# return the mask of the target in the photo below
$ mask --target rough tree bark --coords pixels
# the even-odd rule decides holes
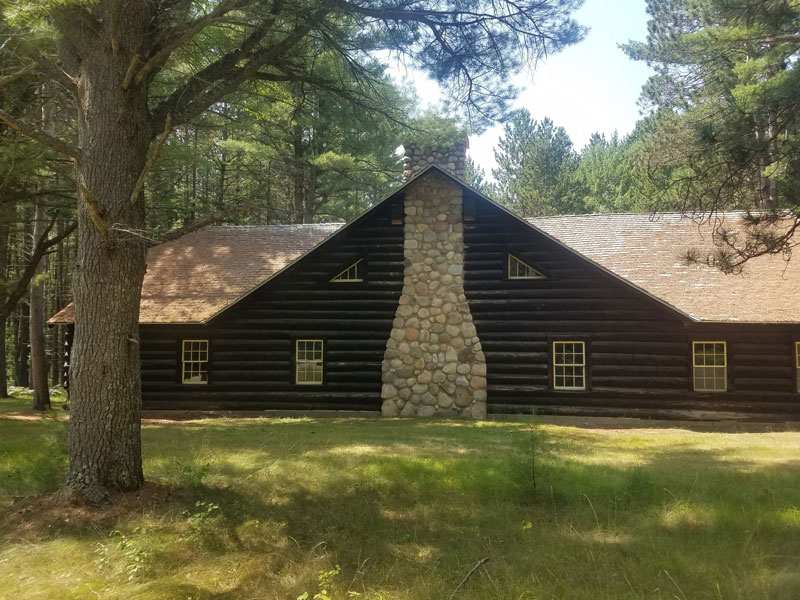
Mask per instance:
[[[45,258],[37,262],[30,288],[29,317],[29,335],[31,351],[31,379],[33,391],[33,410],[44,411],[50,408],[50,401],[48,379],[48,366],[45,345],[44,285],[42,278],[46,268]],[[46,234],[48,220],[45,205],[41,202],[37,202],[34,210],[33,229],[33,248],[40,244],[42,239]]]
[[[151,18],[151,2],[126,2],[118,14],[111,15],[113,3],[105,3],[104,22],[118,21],[119,51],[115,52],[110,39],[90,32],[83,24],[91,17],[80,6],[57,12],[57,23],[65,38],[64,61],[75,66],[78,85],[78,136],[81,155],[77,163],[78,198],[78,254],[74,272],[75,333],[70,372],[71,407],[69,444],[70,464],[64,487],[66,497],[92,502],[101,501],[110,490],[135,490],[143,484],[140,429],[139,303],[145,267],[145,247],[138,237],[121,231],[144,229],[144,203],[141,197],[131,200],[147,161],[148,148],[153,137],[145,87],[123,85],[133,56],[141,52]]]

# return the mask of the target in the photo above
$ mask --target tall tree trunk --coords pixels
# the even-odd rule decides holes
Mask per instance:
[[[80,42],[63,48],[65,60],[78,67],[78,140],[83,153],[77,165],[78,199],[78,254],[74,274],[75,327],[70,370],[70,401],[69,467],[64,486],[65,497],[97,502],[106,497],[109,490],[135,490],[143,484],[140,425],[141,403],[141,383],[139,349],[139,306],[145,267],[146,248],[138,237],[127,234],[122,230],[141,230],[144,226],[144,198],[131,198],[139,177],[144,171],[150,142],[154,137],[147,104],[146,85],[123,85],[130,63],[143,46],[155,3],[136,0],[121,3],[120,15],[112,15],[114,2],[98,4],[104,22],[118,18],[119,51],[115,53],[106,36],[85,29],[80,8],[70,4],[58,18],[58,26],[68,39]]]
[[[66,254],[63,240],[57,244],[55,271],[54,278],[55,280],[53,300],[54,304],[52,308],[54,313],[60,310],[68,303],[65,292],[65,258]],[[54,335],[53,364],[53,370],[51,376],[51,381],[53,386],[63,385],[63,379],[62,375],[63,367],[64,335],[64,326],[58,326],[55,331]],[[56,225],[56,235],[63,233],[63,222],[60,218]]]
[[[317,210],[316,200],[317,198],[316,188],[317,180],[317,169],[313,164],[308,167],[308,178],[304,196],[303,209],[303,223],[312,223],[315,214]]]
[[[292,143],[293,149],[293,208],[294,216],[293,221],[298,224],[304,223],[305,187],[304,151],[303,146],[302,127],[298,124],[293,125],[293,139]]]
[[[29,318],[29,335],[31,350],[31,377],[33,392],[33,410],[43,411],[50,408],[50,403],[48,379],[48,366],[45,345],[44,322],[44,284],[43,279],[46,267],[45,260],[42,259],[37,266],[30,287]],[[34,213],[33,230],[33,247],[38,244],[44,233],[47,226],[47,214],[43,202],[37,202]]]
[[[227,184],[227,168],[228,164],[227,157],[227,153],[224,149],[220,149],[219,153],[218,168],[218,174],[215,197],[216,211],[222,211],[225,207],[225,196]],[[224,141],[228,139],[228,134],[227,129],[223,129],[221,133],[221,139]]]
[[[16,386],[21,387],[29,387],[29,365],[28,361],[29,353],[29,337],[28,314],[27,306],[25,302],[20,302],[16,311],[15,346],[15,374],[14,381]]]
[[[3,317],[0,321],[0,398],[5,398],[9,396],[8,389],[8,373],[6,335],[7,323],[7,319]],[[5,224],[0,227],[0,278],[3,282],[8,280],[8,241],[9,226]]]
[[[29,312],[29,335],[31,347],[31,380],[33,392],[33,410],[44,411],[51,407],[48,380],[48,367],[44,326],[45,316],[44,279],[47,267],[46,259],[42,258],[36,265],[30,285]],[[46,208],[40,198],[35,204],[33,220],[31,254],[44,237],[48,223]],[[53,134],[51,104],[46,96],[46,90],[42,86],[42,128],[49,133]]]

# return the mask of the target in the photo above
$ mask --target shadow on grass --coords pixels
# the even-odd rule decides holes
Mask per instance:
[[[181,426],[148,426],[144,432],[146,468],[152,478],[179,486],[179,501],[133,519],[92,530],[64,528],[53,534],[95,544],[107,540],[111,529],[120,529],[149,553],[149,568],[127,597],[242,598],[269,592],[276,597],[293,597],[318,590],[318,572],[340,564],[343,570],[334,584],[339,596],[347,591],[374,592],[374,597],[446,598],[477,559],[488,556],[491,562],[459,593],[463,598],[516,597],[620,598],[625,597],[792,598],[800,584],[800,461],[786,456],[776,444],[775,457],[751,456],[734,446],[712,447],[721,438],[705,436],[675,440],[536,428],[525,425],[304,419],[239,423],[191,423]],[[47,452],[31,457],[25,468],[36,470],[52,458]],[[22,445],[10,461],[22,460]]]

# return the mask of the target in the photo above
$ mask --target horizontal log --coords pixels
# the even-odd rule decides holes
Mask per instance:
[[[673,366],[661,365],[638,365],[631,363],[622,362],[613,364],[603,363],[598,363],[592,355],[592,362],[590,370],[593,377],[622,377],[634,382],[637,377],[644,378],[664,377],[675,378],[679,378],[684,381],[688,381],[690,370],[685,360],[682,365]]]
[[[783,366],[767,365],[753,365],[745,363],[740,363],[738,360],[729,362],[729,371],[734,378],[751,379],[759,379],[764,378],[785,381],[790,381],[793,379],[795,370],[788,364]]]
[[[262,310],[280,310],[290,305],[294,308],[302,310],[312,309],[331,310],[338,310],[345,307],[351,310],[371,310],[391,308],[396,308],[400,293],[399,289],[395,296],[384,298],[362,298],[358,297],[354,300],[341,297],[338,293],[334,295],[328,294],[328,297],[308,298],[306,294],[299,294],[295,297],[265,299],[259,302],[252,307]]]
[[[526,301],[521,304],[509,303],[509,307],[503,308],[501,303],[493,311],[476,310],[472,311],[473,317],[480,322],[487,323],[497,322],[506,323],[512,322],[527,323],[573,322],[581,326],[587,327],[586,332],[593,331],[596,326],[608,323],[640,323],[649,330],[661,330],[665,329],[664,321],[654,312],[631,310],[589,310],[582,308],[566,309],[552,305],[544,309]]]
[[[480,309],[483,302],[494,300],[517,302],[518,301],[538,301],[542,307],[561,304],[563,308],[610,309],[617,309],[624,310],[641,308],[641,304],[630,298],[609,296],[608,290],[596,289],[586,289],[566,290],[562,288],[549,289],[544,287],[531,288],[523,287],[516,289],[493,289],[466,289],[466,294],[470,301],[470,305]],[[501,302],[496,302],[492,306],[501,306]]]
[[[323,319],[329,318],[334,319],[340,319],[344,316],[365,320],[393,318],[397,305],[393,305],[391,310],[386,309],[380,310],[366,310],[353,314],[349,307],[340,304],[335,310],[328,307],[320,308],[313,311],[314,318]],[[239,312],[237,322],[248,319],[273,318],[278,317],[290,319],[301,319],[309,316],[309,310],[297,309],[292,304],[278,309],[250,308]],[[240,328],[230,330],[240,332]],[[253,330],[253,334],[261,333]]]
[[[220,360],[218,353],[212,353],[212,357],[211,368],[216,371],[233,370],[247,370],[252,369],[261,370],[259,369],[270,370],[279,369],[282,367],[288,367],[291,362],[288,357],[283,356],[279,359],[273,360]]]
[[[647,367],[683,368],[688,373],[688,360],[687,355],[684,351],[677,354],[640,354],[597,352],[592,345],[591,356],[592,368],[606,366]]]
[[[536,407],[509,405],[502,405],[491,408],[490,414],[509,414],[525,412],[546,416],[606,417],[613,418],[626,418],[701,421],[721,421],[719,420],[750,422],[782,422],[788,420],[799,420],[800,416],[793,414],[748,413],[715,411],[657,409],[616,408],[594,407],[562,407],[558,406]]]
[[[764,391],[774,391],[791,393],[795,391],[795,381],[791,378],[786,378],[780,379],[764,377],[754,378],[732,377],[732,385],[739,390]]]
[[[379,408],[381,403],[380,396],[373,391],[333,392],[313,392],[307,390],[299,393],[288,391],[255,391],[251,392],[243,391],[233,394],[227,391],[205,391],[195,389],[186,391],[181,395],[171,392],[152,392],[142,396],[146,404],[160,402],[169,402],[175,399],[176,403],[182,400],[193,400],[199,402],[222,401],[261,401],[307,403],[323,402],[330,403],[346,403],[351,402],[370,403]],[[201,388],[204,386],[194,386],[194,388]]]
[[[143,403],[143,410],[164,410],[164,417],[168,418],[171,410],[231,411],[275,410],[286,411],[297,411],[299,416],[307,416],[308,411],[325,411],[329,410],[362,412],[372,415],[380,412],[380,406],[372,402],[335,402],[329,401],[301,402],[294,400],[287,400],[283,401],[266,399],[254,400],[229,399],[208,401],[186,400],[177,402],[172,400],[150,400]],[[265,413],[263,417],[270,417],[269,413]]]
[[[144,372],[148,372],[160,370],[170,369],[174,371],[176,367],[179,363],[175,357],[171,360],[153,360],[141,359],[140,362],[141,368]]]
[[[475,325],[480,330],[490,331],[494,334],[524,330],[549,333],[554,332],[574,332],[578,335],[584,335],[588,332],[600,334],[606,331],[617,331],[632,328],[658,331],[667,326],[662,322],[642,320],[618,321],[613,320],[601,321],[587,321],[575,319],[542,319],[537,321],[517,319],[509,320],[487,320],[473,314]]]
[[[665,408],[685,410],[702,410],[717,411],[779,413],[800,415],[800,404],[788,402],[757,401],[752,397],[716,396],[711,399],[699,397],[691,397],[687,394],[681,395],[668,394],[631,396],[619,395],[612,398],[587,393],[543,391],[535,395],[519,395],[515,396],[508,394],[503,397],[493,397],[490,390],[488,405],[493,409],[495,405],[512,404],[541,407],[545,406],[619,408],[633,409],[642,408]]]
[[[484,352],[488,365],[495,363],[512,363],[533,364],[538,363],[547,364],[548,356],[546,352],[501,352],[486,350]]]
[[[384,272],[370,271],[363,282],[340,283],[330,282],[330,278],[344,267],[340,264],[322,273],[304,275],[304,279],[295,281],[264,289],[263,293],[256,293],[254,302],[261,298],[268,299],[270,295],[281,293],[301,293],[321,295],[324,291],[337,293],[346,284],[350,290],[361,290],[375,292],[393,293],[402,287],[403,271]]]
[[[626,389],[634,388],[643,389],[680,390],[684,390],[688,388],[689,382],[687,377],[679,376],[634,376],[628,375],[618,376],[609,376],[597,374],[592,370],[591,381],[593,386],[601,386],[616,387]]]
[[[787,352],[780,355],[755,355],[751,354],[745,355],[739,354],[733,355],[729,354],[729,362],[732,366],[736,367],[745,365],[754,369],[767,368],[794,369],[794,357]]]
[[[248,329],[256,329],[276,331],[290,330],[294,332],[319,327],[329,331],[333,331],[343,334],[372,334],[376,333],[386,337],[392,325],[393,314],[380,319],[362,319],[357,312],[347,318],[341,315],[337,318],[327,318],[318,316],[315,312],[309,311],[305,318],[289,318],[277,313],[273,313],[272,318],[236,318],[236,325]]]

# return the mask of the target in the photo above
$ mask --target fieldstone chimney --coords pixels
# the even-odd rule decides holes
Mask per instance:
[[[415,143],[404,144],[405,152],[403,170],[403,182],[405,183],[423,169],[434,164],[453,175],[460,180],[464,180],[466,167],[466,152],[468,148],[468,140],[466,136],[462,141],[458,141],[452,144],[433,145],[421,146]]]
[[[458,416],[481,419],[486,417],[486,362],[463,288],[463,267],[464,261],[462,200],[463,188],[439,172],[432,171],[413,182],[405,191],[404,284],[382,364],[382,412],[384,416]],[[429,159],[417,154],[418,149],[406,148],[413,155],[405,161],[405,178],[426,166],[447,159],[443,168],[461,170],[459,177],[463,177],[465,144],[460,147],[460,155],[439,151]]]

